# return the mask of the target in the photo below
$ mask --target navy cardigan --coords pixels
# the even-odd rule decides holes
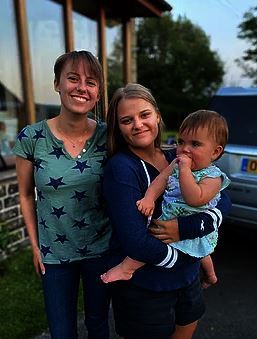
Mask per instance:
[[[133,277],[133,282],[139,286],[156,291],[169,291],[186,286],[192,282],[197,278],[199,271],[199,258],[194,258],[179,251],[178,257],[174,266],[170,267],[172,262],[174,253],[173,248],[152,236],[148,231],[146,226],[147,220],[138,210],[136,205],[136,201],[142,198],[148,186],[148,181],[146,172],[142,163],[141,159],[131,152],[127,151],[128,152],[118,153],[108,160],[104,173],[103,190],[108,212],[113,228],[113,235],[111,245],[120,260],[126,256],[147,263],[143,267],[136,271]],[[217,207],[209,213],[200,213],[185,217],[178,217],[180,240],[191,239],[205,235],[213,231],[216,223],[220,224],[222,219],[229,211],[231,204],[229,199],[225,193],[222,193],[221,199]],[[144,162],[151,182],[160,172],[149,163]],[[161,213],[161,196],[156,203],[155,213],[153,217],[158,217]],[[164,151],[168,163],[176,157],[174,151]]]

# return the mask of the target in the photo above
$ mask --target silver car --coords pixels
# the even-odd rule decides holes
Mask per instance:
[[[220,89],[212,99],[208,108],[216,111],[225,117],[228,123],[229,129],[229,141],[225,149],[224,155],[217,161],[217,165],[230,177],[231,183],[227,190],[232,202],[232,209],[227,219],[229,221],[244,226],[257,229],[257,88],[226,87]]]

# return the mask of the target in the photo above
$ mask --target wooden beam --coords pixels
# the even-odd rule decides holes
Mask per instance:
[[[131,48],[132,44],[131,33],[131,20],[129,19],[123,19],[122,24],[123,40],[122,38],[123,44],[123,81],[125,86],[127,83],[132,81],[132,70],[131,65],[132,59]]]
[[[103,103],[103,107],[101,108],[102,118],[104,118],[105,120],[106,114],[106,110],[108,106],[107,82],[107,58],[106,53],[107,55],[106,48],[106,15],[102,0],[99,3],[99,7],[98,28],[98,37],[99,47],[98,56],[103,69],[104,79],[104,97],[102,101]]]
[[[22,83],[23,95],[24,103],[25,115],[19,118],[20,127],[24,127],[24,125],[34,123],[36,119],[35,118],[35,109],[33,89],[31,62],[29,46],[29,40],[27,24],[26,5],[25,7],[26,0],[13,0],[15,10],[17,34],[18,41],[20,54],[20,60]]]
[[[135,22],[135,18],[131,18],[130,21],[131,19],[131,82],[137,83],[137,58],[136,47],[137,43],[136,32]]]
[[[73,28],[72,9],[73,11],[72,2],[74,1],[70,0],[65,0],[63,8],[64,21],[65,35],[65,48],[66,52],[70,52],[70,51],[74,50],[74,41]]]
[[[160,10],[148,1],[146,0],[136,0],[140,3],[145,7],[148,9],[157,16],[161,17],[160,16],[162,15],[162,11]]]

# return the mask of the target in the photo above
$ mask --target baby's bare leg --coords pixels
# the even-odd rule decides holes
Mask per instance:
[[[134,272],[145,264],[141,262],[132,259],[128,257],[126,257],[121,263],[107,271],[107,272],[101,275],[101,278],[104,283],[107,283],[119,280],[128,280],[132,278]]]
[[[201,266],[203,273],[202,286],[203,288],[207,288],[212,285],[213,285],[217,282],[217,278],[212,260],[210,255],[201,259]]]

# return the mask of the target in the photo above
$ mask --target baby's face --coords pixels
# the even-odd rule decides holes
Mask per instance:
[[[200,127],[195,131],[186,130],[178,136],[177,156],[185,155],[191,159],[191,170],[199,170],[208,167],[221,153],[223,149],[222,146],[218,145],[217,144],[212,136],[211,136],[207,127]]]

